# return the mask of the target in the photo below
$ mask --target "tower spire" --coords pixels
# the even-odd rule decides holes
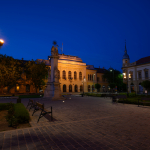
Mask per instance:
[[[126,39],[125,42],[125,48],[124,52],[123,59],[129,59],[129,55],[127,54],[126,43]]]
[[[125,42],[125,53],[127,53],[126,44],[126,39]]]

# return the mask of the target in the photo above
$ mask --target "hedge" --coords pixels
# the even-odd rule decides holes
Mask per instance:
[[[15,111],[15,116],[18,120],[18,123],[28,123],[30,119],[30,116],[27,110],[23,104],[21,103],[17,103],[14,105]]]
[[[9,108],[9,104],[11,103],[0,103],[0,111],[3,110],[8,110]],[[14,104],[13,103],[13,105],[14,105]]]

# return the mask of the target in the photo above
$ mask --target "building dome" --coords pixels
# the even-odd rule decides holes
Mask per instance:
[[[129,59],[129,55],[126,53],[123,55],[123,59]]]

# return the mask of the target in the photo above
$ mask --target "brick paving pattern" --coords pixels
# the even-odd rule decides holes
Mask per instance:
[[[45,105],[46,109],[50,109],[51,105],[53,108],[53,116],[57,121],[50,121],[43,117],[40,120],[38,124],[37,121],[40,112],[36,112],[32,118],[30,123],[32,127],[28,128],[0,132],[0,150],[61,150],[150,150],[150,107],[124,104],[118,104],[112,103],[110,98],[86,97],[78,97],[72,96],[72,98],[64,101],[53,101],[45,99],[33,99]],[[1,104],[2,103],[11,101],[15,103],[17,99],[0,99]],[[26,107],[29,99],[22,99],[22,102]],[[32,114],[33,110],[31,110],[30,115]]]

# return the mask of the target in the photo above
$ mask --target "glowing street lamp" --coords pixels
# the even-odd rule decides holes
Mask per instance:
[[[3,46],[4,42],[4,40],[0,39],[0,48]]]
[[[94,93],[94,78],[95,74],[93,74],[93,89],[92,89]]]

